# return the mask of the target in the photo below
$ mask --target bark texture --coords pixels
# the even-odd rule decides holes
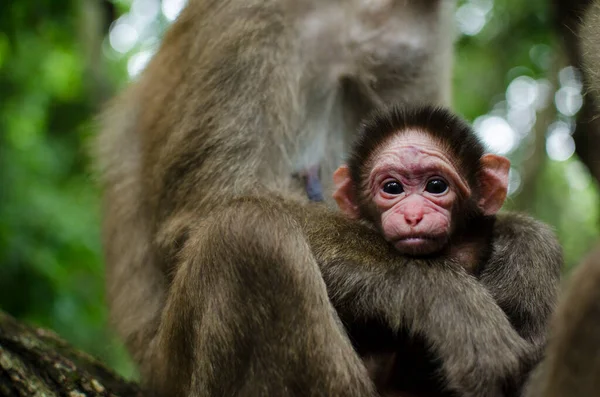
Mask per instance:
[[[27,326],[18,322],[7,314],[0,312],[0,396],[13,397],[30,396],[51,397],[79,397],[112,396],[116,397],[141,396],[138,387],[120,377],[97,360],[89,355],[73,348],[51,331]]]

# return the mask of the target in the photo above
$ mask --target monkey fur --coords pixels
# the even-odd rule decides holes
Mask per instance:
[[[510,162],[504,157],[485,152],[483,145],[466,122],[445,108],[425,105],[409,106],[403,105],[379,109],[363,122],[357,138],[351,147],[347,163],[339,168],[334,175],[337,189],[333,196],[341,209],[351,217],[365,219],[386,235],[382,222],[384,217],[382,205],[386,206],[386,223],[394,234],[403,229],[403,233],[434,234],[435,238],[428,238],[399,251],[409,254],[424,255],[423,247],[430,246],[434,255],[452,255],[473,273],[479,271],[491,251],[491,235],[496,213],[504,203],[507,193]],[[411,194],[405,197],[413,204],[404,204],[399,194],[382,194],[380,189],[373,190],[374,177],[381,174],[386,177],[381,181],[393,181],[402,185],[401,179],[410,184],[416,183],[420,186],[407,186]],[[422,179],[437,179],[447,187],[442,194],[426,194]],[[422,215],[418,225],[410,226],[406,223],[403,206],[412,208]],[[406,139],[406,134],[411,134],[410,150],[390,147],[398,139]],[[384,157],[383,167],[373,175],[374,168]],[[385,236],[387,240],[395,240],[394,235]],[[422,145],[426,146],[425,153],[421,156],[419,150],[425,149]]]
[[[309,203],[294,174],[318,163],[327,175],[341,162],[360,119],[381,103],[421,101],[437,104],[449,102],[454,1],[448,0],[403,1],[271,0],[190,0],[141,77],[110,106],[96,147],[103,185],[103,233],[108,299],[111,319],[140,369],[142,382],[151,396],[380,396],[380,388],[369,376],[363,357],[375,340],[369,332],[378,329],[393,337],[385,350],[395,351],[394,339],[400,332],[422,340],[440,365],[436,369],[444,389],[466,397],[503,396],[506,381],[521,376],[535,344],[543,342],[542,333],[551,310],[561,263],[560,249],[551,231],[530,218],[510,215],[498,219],[494,231],[494,250],[502,259],[502,273],[492,263],[477,281],[453,261],[432,262],[400,256],[374,231],[337,213],[323,204]],[[354,327],[369,331],[367,341],[351,334]],[[410,366],[411,357],[400,357],[398,366]]]
[[[600,251],[598,246],[574,271],[569,279],[556,311],[551,322],[551,334],[545,359],[533,375],[530,383],[523,394],[527,397],[571,397],[596,396],[600,390],[600,356],[598,352],[600,345]]]
[[[600,2],[594,1],[588,6],[588,10],[579,30],[581,44],[584,73],[584,80],[588,90],[587,95],[595,100],[595,103],[599,103],[600,95]],[[596,117],[600,112],[600,108],[596,107],[594,113]]]

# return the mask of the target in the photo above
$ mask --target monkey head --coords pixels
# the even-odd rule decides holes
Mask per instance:
[[[379,228],[387,240],[403,253],[414,255],[427,255],[439,252],[464,231],[472,220],[496,214],[506,199],[510,163],[508,159],[492,154],[485,154],[482,145],[469,126],[460,119],[446,110],[433,107],[405,108],[394,107],[377,113],[363,125],[357,141],[352,149],[348,164],[338,168],[334,174],[335,191],[333,196],[342,211],[350,217],[369,221]]]

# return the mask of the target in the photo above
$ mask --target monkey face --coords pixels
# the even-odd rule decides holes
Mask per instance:
[[[359,174],[364,176],[356,183],[352,180],[348,166],[341,166],[333,176],[337,189],[333,196],[344,213],[354,218],[367,217],[401,253],[415,255],[429,255],[441,251],[456,234],[458,221],[466,219],[465,208],[470,208],[468,204],[476,201],[477,213],[484,215],[493,215],[501,206],[506,196],[509,161],[502,157],[486,153],[480,160],[480,169],[476,175],[466,175],[457,168],[460,159],[455,157],[441,139],[433,136],[432,132],[424,128],[408,128],[395,131],[391,138],[385,139],[364,157]],[[467,181],[477,177],[478,183],[472,188]]]
[[[452,228],[452,210],[459,197],[470,196],[470,190],[465,180],[456,169],[448,155],[426,134],[419,132],[406,132],[395,137],[374,157],[373,168],[369,174],[368,189],[368,196],[380,215],[379,225],[386,239],[402,252],[409,254],[430,254],[438,251],[446,245]]]
[[[389,198],[379,199],[385,202],[387,209],[379,208],[381,212],[380,226],[385,238],[389,241],[401,252],[412,254],[428,254],[438,251],[446,244],[451,226],[451,210],[446,207],[446,203],[451,203],[453,199],[439,200],[431,199],[428,195],[414,192],[408,193],[404,192]],[[394,186],[398,182],[386,182],[384,189],[389,190],[389,186]],[[447,198],[453,193],[446,193]],[[388,195],[388,193],[382,193],[381,196]],[[436,180],[441,182],[441,178]]]

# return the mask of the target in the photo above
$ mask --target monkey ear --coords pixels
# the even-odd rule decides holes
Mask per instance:
[[[492,154],[487,154],[482,157],[481,161],[483,169],[480,178],[481,196],[478,204],[486,215],[492,215],[498,212],[504,203],[507,196],[508,186],[508,178],[510,167],[510,161],[504,157]]]
[[[335,185],[335,190],[333,194],[334,199],[342,212],[353,219],[359,219],[359,212],[353,192],[353,186],[349,169],[347,165],[342,165],[333,173],[333,181]]]

